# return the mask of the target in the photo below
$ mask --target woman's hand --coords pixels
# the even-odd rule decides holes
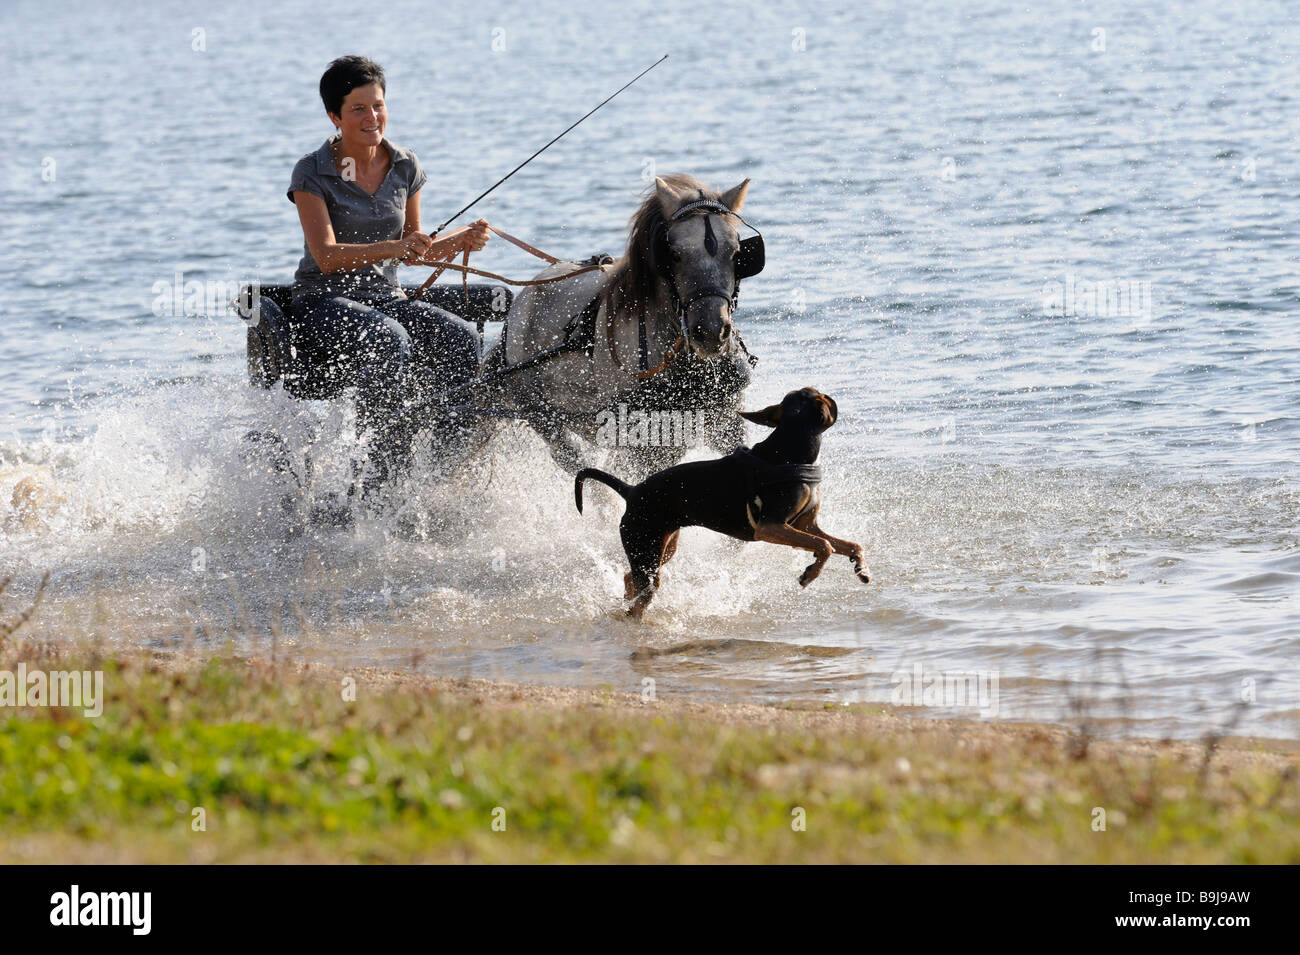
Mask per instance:
[[[486,220],[480,219],[470,225],[463,237],[463,250],[473,252],[482,250],[490,238],[489,225]]]
[[[397,257],[406,265],[419,265],[435,244],[434,240],[422,232],[415,231],[397,241],[400,253]]]
[[[432,240],[420,260],[406,264],[438,265],[465,251],[476,252],[483,249],[490,237],[488,223],[484,220],[479,220],[471,225],[456,229],[451,234]],[[411,233],[412,237],[419,233]]]

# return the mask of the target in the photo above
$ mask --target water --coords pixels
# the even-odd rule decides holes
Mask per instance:
[[[1249,18],[1219,4],[896,4],[699,14],[670,4],[633,2],[606,14],[548,0],[530,6],[390,4],[368,19],[315,2],[235,7],[6,3],[0,21],[11,86],[0,111],[9,139],[0,198],[5,387],[0,395],[0,567],[26,595],[46,568],[53,576],[32,631],[153,645],[241,643],[346,665],[380,663],[448,674],[655,690],[662,699],[890,701],[900,672],[996,674],[1001,718],[1093,718],[1102,732],[1189,736],[1217,729],[1294,737],[1300,717],[1297,333],[1297,13],[1286,3],[1251,3]],[[504,433],[469,480],[452,487],[421,479],[405,489],[405,534],[392,519],[292,536],[278,507],[283,481],[240,456],[244,432],[273,423],[297,448],[312,440],[318,490],[343,480],[352,429],[347,406],[299,403],[245,385],[242,324],[225,312],[172,316],[153,306],[174,280],[287,282],[302,240],[285,188],[293,162],[329,133],[314,87],[332,56],[365,51],[388,70],[391,138],[417,150],[428,173],[424,221],[438,222],[665,50],[673,57],[474,210],[546,249],[576,256],[622,249],[625,225],[650,172],[687,171],[723,188],[753,178],[746,214],[767,236],[769,270],[745,284],[738,324],[760,361],[751,407],[810,383],[836,396],[842,419],[825,440],[823,527],[864,544],[876,580],[862,587],[838,558],[806,593],[796,585],[802,555],[689,530],[643,627],[618,618],[623,562],[612,501],[577,515],[567,480],[528,433]],[[531,275],[534,262],[497,242],[478,261],[508,274]],[[1090,302],[1089,283],[1113,283],[1115,301]],[[22,485],[40,512],[12,507],[11,490]]]

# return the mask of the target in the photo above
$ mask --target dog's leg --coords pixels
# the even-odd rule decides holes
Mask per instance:
[[[822,530],[817,523],[817,509],[811,509],[802,514],[791,523],[799,530],[825,540],[832,546],[834,553],[849,556],[855,573],[864,584],[870,582],[869,570],[866,566],[861,546],[853,542],[837,538]]]
[[[675,530],[665,536],[663,543],[662,552],[659,563],[659,569],[656,575],[656,586],[662,586],[663,576],[663,567],[670,561],[677,551],[680,530]]]
[[[646,528],[642,522],[625,514],[620,526],[620,534],[631,568],[630,573],[625,576],[625,597],[632,602],[626,613],[635,619],[640,619],[651,601],[660,583],[659,569],[671,541],[675,550],[676,529],[665,532]]]
[[[812,551],[816,559],[804,571],[799,579],[800,586],[805,587],[815,580],[834,551],[832,546],[827,540],[784,524],[762,523],[754,527],[754,539]]]
[[[634,592],[631,605],[627,608],[626,615],[636,620],[640,620],[652,599],[659,583],[659,575],[655,573],[642,578],[646,582],[638,587],[638,575],[633,574],[633,584],[631,588]]]
[[[674,530],[664,538],[660,566],[666,564],[677,552],[680,530]]]

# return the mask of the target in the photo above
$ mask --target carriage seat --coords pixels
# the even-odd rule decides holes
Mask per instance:
[[[295,349],[295,318],[291,303],[292,286],[261,286],[255,302],[249,285],[242,288],[236,307],[248,326],[246,351],[250,384],[269,389],[281,380],[290,396],[302,399],[327,399],[337,397],[345,387],[328,365],[313,365],[304,359],[305,350]],[[468,308],[460,285],[433,285],[424,294],[424,300],[477,324],[481,330],[486,322],[503,320],[512,300],[511,290],[501,285],[470,283]],[[418,286],[403,286],[408,295],[414,294]]]

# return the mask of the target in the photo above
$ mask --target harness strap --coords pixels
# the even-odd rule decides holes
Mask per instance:
[[[600,308],[601,296],[599,293],[565,326],[563,343],[566,351],[584,349],[589,359],[593,356],[596,338],[596,321]]]
[[[772,487],[787,486],[798,484],[818,485],[821,480],[821,467],[815,464],[774,464],[757,455],[749,448],[741,447],[728,456],[741,464],[748,496]]]
[[[666,370],[679,354],[686,350],[686,341],[684,336],[679,336],[666,352],[663,361],[658,365],[636,374],[635,377],[641,380],[647,380]],[[645,360],[643,350],[643,368]]]
[[[469,305],[468,272],[462,272],[462,284],[464,304],[468,311]],[[462,258],[462,265],[467,267],[470,253],[467,248],[463,253]]]

